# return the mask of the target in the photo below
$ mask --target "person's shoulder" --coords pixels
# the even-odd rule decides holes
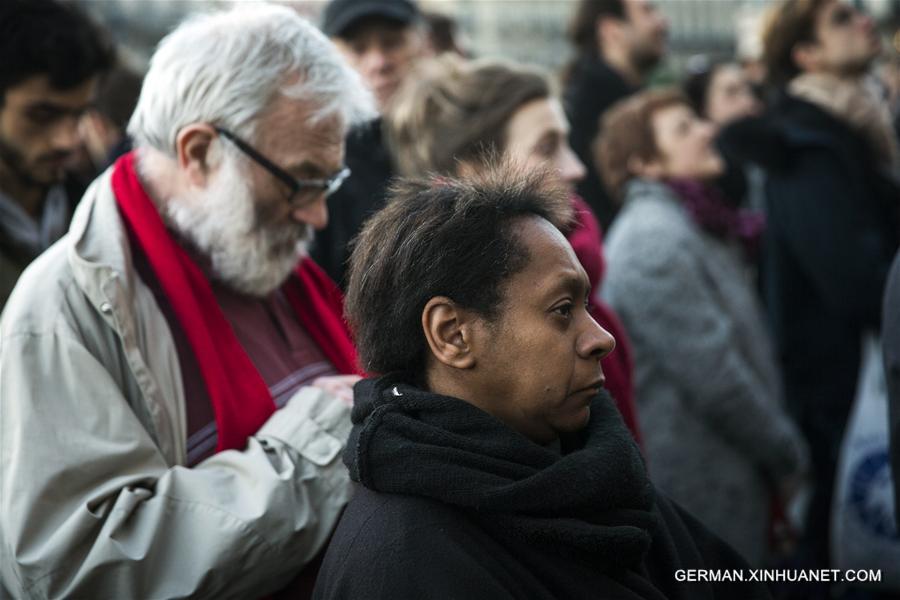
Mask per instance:
[[[659,528],[654,536],[654,549],[648,557],[648,561],[659,561],[658,565],[665,565],[664,570],[671,568],[672,564],[678,564],[682,572],[701,570],[727,572],[735,577],[749,576],[750,566],[740,554],[674,501],[657,491],[655,505],[658,518]],[[765,584],[748,581],[731,582],[728,578],[722,581],[707,583],[699,582],[690,584],[697,591],[706,586],[709,591],[703,596],[732,600],[771,600],[771,595]],[[654,565],[649,565],[653,571]]]
[[[434,586],[440,589],[459,584],[462,573],[474,578],[482,563],[471,554],[482,556],[489,545],[460,511],[438,501],[416,496],[376,492],[357,485],[353,497],[345,510],[332,538],[318,578],[314,598],[420,597],[422,590]]]
[[[394,551],[401,549],[414,549],[423,542],[434,543],[435,539],[422,535],[449,527],[456,531],[467,522],[464,516],[458,509],[438,501],[418,496],[377,492],[357,485],[354,495],[345,512],[333,543],[363,546],[369,552],[376,547],[389,548]]]
[[[682,243],[692,235],[691,225],[687,215],[674,193],[662,183],[642,180],[634,180],[629,183],[623,208],[617,216],[610,233],[609,237],[626,238],[634,244],[656,247],[662,245]]]
[[[866,139],[844,119],[814,103],[785,93],[773,109],[774,118],[782,130],[785,143],[795,151],[807,149],[827,150],[846,159],[863,159],[869,155]]]
[[[65,235],[30,264],[23,272],[17,283],[4,308],[0,329],[4,337],[21,334],[36,335],[50,333],[57,330],[67,311],[73,292],[80,297],[74,275],[69,260],[69,236]]]
[[[381,118],[376,119],[362,123],[356,125],[350,129],[346,137],[346,150],[347,160],[371,158],[372,151],[382,149],[384,146],[382,127],[383,122]]]

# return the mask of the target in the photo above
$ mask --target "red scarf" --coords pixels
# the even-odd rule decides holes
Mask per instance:
[[[217,451],[244,448],[248,437],[254,434],[275,411],[276,407],[267,386],[239,342],[217,302],[207,279],[183,248],[171,239],[155,205],[144,190],[136,174],[133,153],[127,153],[116,162],[112,175],[112,186],[121,214],[147,257],[195,354],[214,410],[218,432]],[[338,372],[345,374],[357,373],[356,352],[342,316],[343,299],[337,287],[311,259],[303,259],[283,289],[301,324]]]

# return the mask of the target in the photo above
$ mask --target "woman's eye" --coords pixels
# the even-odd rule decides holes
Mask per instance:
[[[554,308],[553,311],[558,314],[564,317],[571,317],[574,307],[573,303],[566,303],[561,305]]]

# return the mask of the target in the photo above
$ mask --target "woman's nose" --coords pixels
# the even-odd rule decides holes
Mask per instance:
[[[593,318],[589,318],[588,328],[582,333],[579,342],[579,353],[585,358],[593,358],[600,359],[608,355],[614,350],[616,343],[613,336],[596,322]]]

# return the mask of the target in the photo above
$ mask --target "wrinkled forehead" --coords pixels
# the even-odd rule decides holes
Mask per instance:
[[[259,146],[278,151],[290,151],[302,148],[309,150],[325,148],[335,149],[342,148],[346,130],[346,126],[340,113],[321,114],[321,105],[311,100],[299,100],[278,94],[259,118],[256,128],[256,141]]]

